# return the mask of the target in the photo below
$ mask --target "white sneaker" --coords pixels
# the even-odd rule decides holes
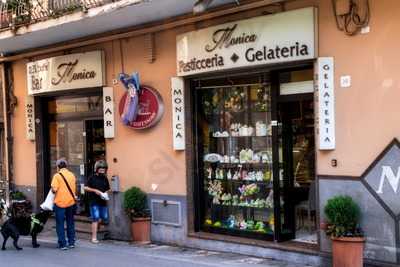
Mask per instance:
[[[97,239],[91,239],[91,242],[94,244],[98,244],[99,242],[99,240]]]

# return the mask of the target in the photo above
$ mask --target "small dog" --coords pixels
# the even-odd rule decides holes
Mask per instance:
[[[37,237],[39,233],[43,230],[44,226],[51,215],[51,211],[46,211],[42,210],[37,214],[35,214],[30,217],[12,218],[8,219],[4,224],[1,229],[1,233],[3,237],[3,241],[2,250],[6,250],[6,244],[9,237],[13,238],[13,243],[14,247],[18,250],[22,250],[22,248],[18,246],[18,240],[21,235],[26,236],[30,235],[32,238],[32,244],[33,248],[37,248],[40,246],[37,242]]]

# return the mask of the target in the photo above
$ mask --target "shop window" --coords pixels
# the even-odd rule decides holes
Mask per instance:
[[[235,82],[243,84],[231,85],[202,86],[196,89],[197,109],[197,118],[199,173],[200,185],[205,189],[200,191],[202,201],[200,227],[205,231],[253,237],[264,239],[273,238],[274,234],[274,213],[272,157],[271,106],[271,89],[269,83],[263,83],[244,80]]]

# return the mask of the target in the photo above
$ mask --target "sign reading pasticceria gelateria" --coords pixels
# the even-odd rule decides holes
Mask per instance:
[[[315,43],[316,36],[315,32],[316,8],[306,8],[272,15],[263,16],[245,20],[229,23],[183,34],[177,37],[177,72],[179,76],[182,76],[212,71],[257,65],[286,62],[317,58],[317,53]]]
[[[84,88],[99,87],[104,84],[104,55],[102,51],[94,51],[90,52],[73,54],[45,59],[28,63],[27,66],[28,90],[28,94],[32,95],[45,93],[62,90],[79,89]]]

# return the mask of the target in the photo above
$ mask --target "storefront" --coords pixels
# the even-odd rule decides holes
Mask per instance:
[[[69,169],[77,176],[78,204],[78,214],[88,215],[88,204],[85,198],[84,187],[88,179],[93,173],[94,161],[106,158],[105,139],[104,131],[109,128],[103,118],[104,109],[103,98],[103,90],[107,93],[107,88],[103,89],[104,79],[104,54],[100,51],[89,52],[49,58],[28,63],[27,68],[28,77],[27,116],[27,138],[36,141],[37,149],[41,153],[38,161],[37,176],[43,178],[38,180],[38,192],[49,192],[52,176],[57,172],[56,161],[60,158],[65,158],[69,164]]]
[[[397,143],[390,141],[399,136],[398,115],[398,58],[394,54],[396,41],[393,36],[381,32],[394,32],[400,26],[398,22],[385,23],[386,11],[398,9],[397,4],[370,4],[375,19],[371,21],[371,32],[349,37],[337,28],[330,1],[299,0],[286,2],[284,10],[261,4],[246,10],[244,5],[234,12],[207,16],[195,23],[185,17],[162,27],[151,26],[112,38],[50,50],[34,57],[22,56],[11,63],[14,79],[14,93],[20,104],[12,116],[14,176],[12,183],[38,204],[46,194],[56,157],[66,156],[79,180],[79,189],[91,171],[93,161],[104,157],[109,164],[109,177],[114,176],[115,186],[109,205],[111,213],[111,238],[129,239],[129,222],[122,207],[123,192],[131,186],[138,186],[147,192],[152,213],[152,240],[164,243],[265,257],[288,258],[306,264],[323,265],[331,250],[330,241],[318,225],[326,219],[323,211],[328,198],[345,193],[351,196],[363,209],[362,227],[367,237],[365,258],[378,263],[398,263],[400,259],[396,249],[400,247],[397,178]],[[161,99],[163,113],[151,127],[138,130],[123,123],[117,111],[127,90],[118,77],[138,71],[142,86],[154,89]],[[84,54],[98,55],[83,63]],[[56,70],[63,61],[72,65]],[[81,204],[81,213],[85,214],[84,200]],[[46,67],[42,62],[55,62]],[[73,67],[76,58],[81,62]]]
[[[193,171],[188,176],[193,177],[195,225],[194,230],[265,240],[283,241],[304,238],[317,244],[316,226],[315,177],[314,91],[313,60],[317,57],[316,44],[316,9],[307,8],[270,16],[254,18],[221,25],[177,36],[178,72],[183,76],[190,75],[186,92],[192,104],[189,111],[191,124],[187,125],[186,131],[193,139],[187,157],[195,159],[188,169]],[[290,21],[280,26],[278,21]]]

